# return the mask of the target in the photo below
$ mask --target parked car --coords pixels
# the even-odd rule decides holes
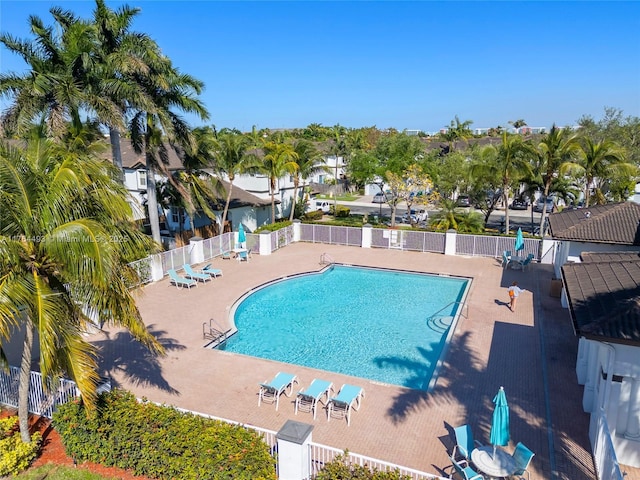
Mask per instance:
[[[372,203],[386,203],[389,197],[389,195],[381,192],[375,194],[373,198]]]
[[[458,196],[456,204],[460,207],[470,207],[470,199],[468,195],[461,195],[459,196]]]
[[[411,208],[410,215],[405,212],[402,217],[402,223],[420,223],[425,222],[428,218],[428,212],[423,209],[417,210]]]
[[[550,213],[553,211],[555,204],[555,198],[551,196],[550,196],[546,198],[546,213]],[[544,208],[545,202],[544,198],[539,198],[536,202],[534,206],[534,211],[537,212],[542,212]]]
[[[527,200],[521,199],[514,199],[510,205],[509,206],[510,209],[515,210],[527,210],[529,206],[529,202]]]

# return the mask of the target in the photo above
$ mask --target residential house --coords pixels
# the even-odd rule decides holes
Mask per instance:
[[[584,385],[582,409],[591,414],[590,438],[595,449],[600,411],[605,416],[616,455],[621,464],[640,468],[640,205],[630,202],[591,206],[587,209],[567,210],[549,215],[549,226],[552,237],[558,241],[554,267],[556,275],[563,283],[562,302],[569,310],[575,334],[579,337],[576,371],[579,384]]]

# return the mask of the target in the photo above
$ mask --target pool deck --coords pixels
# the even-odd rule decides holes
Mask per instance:
[[[530,468],[532,479],[594,480],[595,476],[588,436],[589,416],[582,411],[582,387],[577,384],[575,369],[577,345],[567,310],[561,308],[559,299],[549,295],[552,266],[532,264],[526,272],[502,268],[498,259],[302,243],[296,243],[265,256],[254,255],[249,262],[215,259],[212,265],[223,270],[224,275],[190,290],[170,287],[168,279],[145,287],[137,301],[145,323],[166,349],[166,357],[152,357],[125,332],[113,330],[91,337],[103,353],[102,373],[112,375],[114,383],[148,399],[277,431],[289,419],[314,425],[312,441],[447,477],[454,426],[469,423],[477,440],[488,444],[493,405],[492,400],[500,386],[504,386],[510,407],[511,443],[506,449],[511,452],[519,440],[536,453]],[[434,389],[428,393],[319,370],[203,348],[202,324],[212,318],[226,328],[229,308],[241,295],[268,281],[288,275],[320,269],[319,259],[326,252],[338,263],[373,266],[473,277],[473,282],[467,300],[469,316],[460,318]],[[366,393],[360,410],[352,414],[349,428],[344,420],[332,419],[328,423],[324,409],[315,421],[310,413],[294,414],[293,398],[281,397],[279,411],[271,404],[257,405],[258,384],[281,370],[297,374],[303,388],[316,377],[332,381],[338,389],[344,382],[362,386]],[[519,298],[515,314],[508,309],[506,289],[515,279],[525,291]],[[404,363],[401,351],[396,359],[389,360],[389,368],[407,368],[407,375],[422,376],[425,365]],[[628,480],[640,480],[640,469],[625,468]],[[339,291],[322,301],[340,303]],[[398,310],[410,299],[398,298]]]

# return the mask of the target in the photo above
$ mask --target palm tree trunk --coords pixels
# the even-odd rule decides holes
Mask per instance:
[[[152,235],[152,237],[157,243],[161,243],[160,226],[159,222],[158,207],[155,174],[155,170],[148,158],[146,163],[147,177],[147,202],[148,212]]]
[[[509,219],[508,198],[508,189],[504,187],[503,188],[503,199],[505,211],[505,234],[508,235],[510,231],[509,228]]]
[[[271,211],[272,215],[271,222],[273,225],[275,222],[275,179],[270,179],[271,197]]]
[[[31,357],[33,346],[33,337],[34,339],[33,329],[30,321],[27,321],[26,324],[22,355],[19,378],[18,406],[19,426],[22,440],[25,444],[31,441],[28,422],[29,416],[29,410],[28,406],[29,400],[31,361]]]
[[[294,189],[290,214],[289,221],[293,221],[295,210],[298,191],[299,183],[298,177],[294,178]]]
[[[220,231],[224,231],[224,225],[226,221],[229,207],[232,193],[233,184],[233,180],[230,176],[229,179],[229,189],[227,193],[226,201],[225,206],[222,217],[222,230]]]
[[[547,209],[547,203],[546,199],[547,199],[550,187],[550,181],[545,184],[545,186],[543,194],[543,198],[544,202],[542,211],[541,216],[540,224],[539,228],[541,237],[544,237],[545,232],[544,231],[546,211]]]
[[[118,168],[119,172],[119,177],[120,183],[124,184],[124,174],[122,160],[122,155],[120,147],[120,133],[118,129],[109,126],[109,131],[111,147],[112,151],[113,164]]]

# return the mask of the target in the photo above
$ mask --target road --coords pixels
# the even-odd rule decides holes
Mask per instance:
[[[381,215],[384,217],[390,217],[391,213],[391,207],[387,204],[381,204],[371,203],[372,196],[365,196],[353,202],[342,201],[338,201],[339,204],[349,207],[352,213],[356,214]],[[533,219],[533,229],[539,226],[541,214],[536,212],[531,213],[531,207],[527,210],[509,210],[510,230],[516,231],[519,226],[525,232],[530,233],[532,229],[532,217]],[[491,214],[487,223],[487,227],[497,229],[504,225],[504,218],[505,214],[504,210],[496,210]],[[396,211],[396,222],[401,222],[401,217],[408,211],[405,203],[401,201]],[[435,211],[431,206],[427,208],[430,214]],[[484,215],[481,211],[470,208],[470,210],[479,212]],[[411,207],[415,209],[422,207],[414,205]]]

